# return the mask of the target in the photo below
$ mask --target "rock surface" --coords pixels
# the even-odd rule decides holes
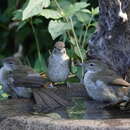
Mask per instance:
[[[118,119],[100,120],[61,120],[57,120],[46,117],[36,116],[20,116],[22,117],[17,116],[15,117],[11,117],[7,118],[2,121],[1,120],[0,126],[0,130],[129,130],[130,128],[130,120],[128,119]]]

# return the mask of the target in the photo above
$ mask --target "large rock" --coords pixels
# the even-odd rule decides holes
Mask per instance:
[[[64,119],[58,120],[52,119],[47,117],[35,116],[20,116],[22,117],[17,116],[15,117],[11,117],[7,118],[2,121],[1,120],[0,126],[0,130],[129,130],[130,128],[130,120],[128,119],[118,119],[100,120],[62,120]]]

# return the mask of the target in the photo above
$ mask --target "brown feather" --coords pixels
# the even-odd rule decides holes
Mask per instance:
[[[130,83],[129,83],[126,81],[120,76],[116,74],[113,70],[107,69],[103,72],[99,72],[96,74],[95,75],[94,79],[97,79],[95,77],[97,76],[101,78],[99,79],[105,82],[105,83],[110,84],[116,87],[116,86],[125,87],[130,87]]]

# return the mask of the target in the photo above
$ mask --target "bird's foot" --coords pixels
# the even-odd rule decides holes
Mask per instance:
[[[103,104],[97,108],[99,109],[110,108],[119,106],[118,107],[120,106],[120,102],[116,102],[112,103],[107,103]]]
[[[123,100],[120,100],[120,101],[109,103],[104,104],[98,107],[100,109],[108,108],[115,107],[119,107],[122,111],[127,105],[129,103]]]
[[[54,88],[54,84],[52,83],[51,82],[48,86],[48,88]]]

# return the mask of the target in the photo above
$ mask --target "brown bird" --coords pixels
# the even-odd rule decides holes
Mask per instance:
[[[101,102],[107,102],[109,104],[115,104],[123,102],[128,102],[129,100],[128,94],[130,87],[130,83],[129,83],[123,79],[123,78],[118,75],[105,64],[100,61],[96,60],[89,60],[83,65],[84,67],[84,85],[90,97],[95,100]]]
[[[68,77],[70,71],[69,68],[69,58],[66,52],[65,46],[64,42],[57,42],[55,45],[51,55],[49,56],[48,63],[48,76],[51,81],[56,82],[61,82],[65,81]]]
[[[31,67],[21,64],[23,63],[17,58],[13,57],[9,57],[2,60],[3,62],[3,66],[0,70],[0,81],[3,86],[4,91],[8,93],[10,96],[14,97],[31,98],[31,95],[33,95],[36,103],[43,108],[43,112],[44,111],[48,112],[60,107],[66,107],[68,104],[68,102],[57,95],[53,92],[50,92],[47,88],[43,87],[48,83],[48,80],[41,77],[39,73],[35,72]],[[45,107],[47,109],[44,109]]]

